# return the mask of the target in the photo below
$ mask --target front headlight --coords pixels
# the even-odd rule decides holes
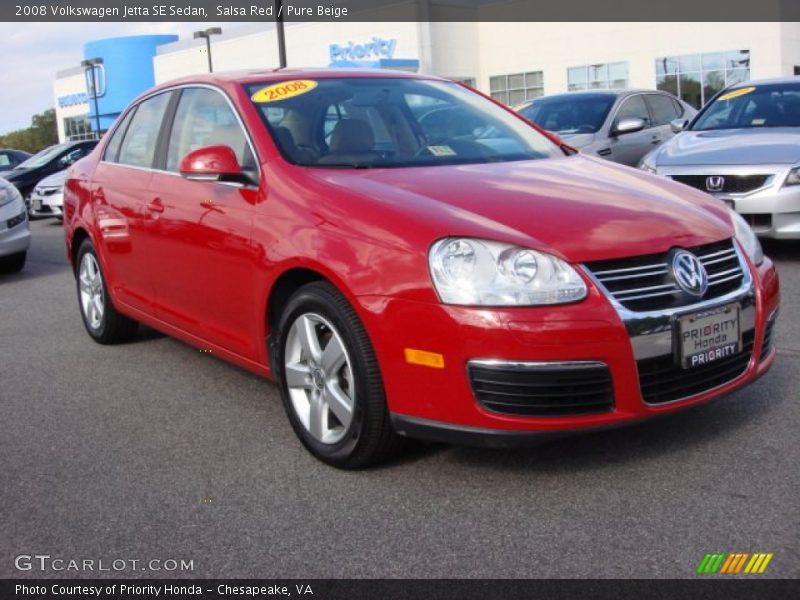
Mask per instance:
[[[4,206],[8,204],[21,197],[18,191],[15,187],[8,185],[9,186],[4,185],[0,187],[0,207]]]
[[[657,172],[655,158],[653,153],[652,153],[645,156],[640,162],[638,166],[639,169],[652,174],[656,174]]]
[[[800,185],[800,167],[796,167],[791,169],[784,183],[785,186]]]
[[[558,304],[579,301],[587,296],[587,287],[576,271],[567,263],[551,255],[530,249],[497,242],[467,238],[447,238],[434,243],[429,252],[429,266],[434,286],[442,302],[448,304],[479,306],[525,306]]]
[[[748,256],[755,265],[760,265],[764,259],[763,251],[759,241],[752,229],[742,216],[730,209],[731,218],[734,226],[736,239],[744,249]]]

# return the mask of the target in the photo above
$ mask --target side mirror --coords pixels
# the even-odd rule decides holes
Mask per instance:
[[[213,145],[199,148],[189,152],[180,160],[179,169],[182,176],[188,180],[197,181],[216,181],[249,184],[253,183],[251,178],[243,172],[234,152],[228,145]]]
[[[688,120],[683,118],[679,118],[671,121],[670,126],[671,131],[676,134],[684,130],[688,124]]]
[[[645,121],[638,117],[622,117],[612,129],[612,135],[620,135],[632,133],[640,131],[644,129],[646,125]]]

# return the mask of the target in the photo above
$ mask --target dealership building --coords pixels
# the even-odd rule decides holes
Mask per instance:
[[[575,90],[605,88],[643,88],[668,90],[698,108],[719,89],[738,81],[800,74],[800,23],[656,23],[406,22],[287,23],[285,32],[287,60],[289,67],[372,67],[404,70],[437,75],[465,82],[512,106],[541,95]],[[176,35],[150,35],[113,38],[88,42],[84,47],[84,65],[73,65],[55,73],[54,94],[60,141],[93,137],[98,124],[103,132],[134,97],[151,86],[177,77],[209,71],[209,60],[206,39],[179,40]],[[270,69],[278,66],[277,34],[273,24],[230,24],[209,39],[214,71]]]

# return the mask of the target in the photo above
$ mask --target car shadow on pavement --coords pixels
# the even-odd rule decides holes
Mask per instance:
[[[761,242],[764,253],[774,260],[800,262],[800,241],[794,240],[782,240],[762,239]]]
[[[474,467],[517,471],[547,473],[585,469],[599,469],[682,451],[693,446],[700,446],[713,442],[715,438],[731,436],[737,431],[759,421],[786,399],[778,393],[780,387],[776,376],[774,386],[770,386],[768,374],[755,385],[704,404],[642,422],[603,431],[567,435],[526,448],[504,449],[471,448],[434,445],[417,449],[423,456],[446,452],[446,460]],[[778,363],[772,370],[791,370],[791,365]]]
[[[39,229],[44,228],[62,229],[62,223],[56,219],[36,219],[37,226],[32,231],[31,246],[28,251],[26,262],[22,270],[16,273],[0,273],[0,286],[24,280],[28,280],[52,275],[61,272],[69,272],[69,266],[63,245],[53,250],[45,241],[39,238],[40,234]]]
[[[140,324],[136,336],[125,345],[129,345],[136,344],[164,338],[169,336],[161,332],[144,325]]]
[[[21,271],[14,273],[0,273],[0,286],[14,283],[19,281],[28,280],[49,276],[62,272],[68,271],[68,265],[65,260],[61,261],[55,260],[36,258],[31,258],[30,254],[25,265]]]

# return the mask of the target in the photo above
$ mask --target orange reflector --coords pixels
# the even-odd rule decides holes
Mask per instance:
[[[407,363],[441,369],[444,368],[444,358],[442,354],[407,348],[404,350],[405,358]]]

